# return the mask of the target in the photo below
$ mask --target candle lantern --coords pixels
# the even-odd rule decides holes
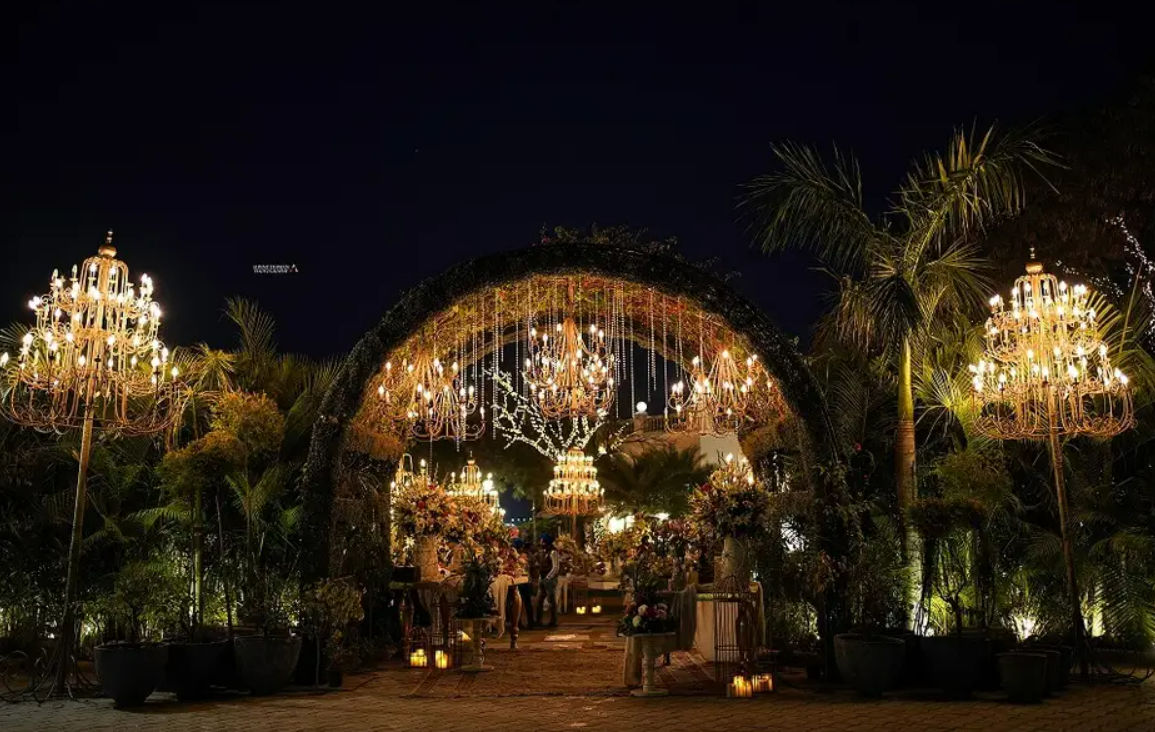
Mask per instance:
[[[602,611],[602,606],[600,605],[595,605],[591,608],[591,612],[594,614],[600,614]]]
[[[437,650],[435,653],[435,668],[443,670],[449,668],[449,658],[447,654],[444,650]]]
[[[582,615],[586,614],[587,607],[583,606],[579,606],[575,608],[577,615]]]
[[[750,678],[738,675],[734,676],[727,688],[727,696],[733,698],[751,698],[753,695],[753,684]]]
[[[767,673],[754,675],[753,679],[754,691],[757,693],[768,693],[774,691],[774,679],[773,674]]]
[[[409,666],[413,668],[428,668],[428,658],[424,648],[419,648],[410,653],[409,659]]]

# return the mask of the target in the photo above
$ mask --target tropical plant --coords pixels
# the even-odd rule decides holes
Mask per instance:
[[[709,476],[709,470],[696,448],[678,449],[669,443],[654,447],[648,447],[636,455],[619,452],[604,456],[598,460],[598,479],[605,492],[605,499],[613,512],[620,514],[640,514],[654,515],[663,513],[673,517],[683,516],[689,510],[689,498],[694,487],[703,484]]]
[[[917,496],[914,382],[915,360],[930,332],[967,315],[984,296],[983,262],[975,240],[994,222],[1023,208],[1026,173],[1055,163],[1054,157],[1037,143],[1031,133],[999,133],[993,125],[984,131],[957,130],[943,153],[928,154],[913,163],[883,216],[872,218],[865,208],[858,161],[836,149],[830,162],[809,146],[789,142],[771,146],[780,169],[752,180],[741,205],[750,217],[754,240],[766,253],[797,246],[814,252],[837,285],[836,303],[820,324],[819,339],[851,343],[865,353],[885,356],[895,377],[897,397],[894,474],[901,521],[905,521],[905,511]],[[909,557],[913,542],[908,528],[903,535],[903,550]]]

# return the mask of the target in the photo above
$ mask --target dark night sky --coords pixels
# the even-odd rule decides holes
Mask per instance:
[[[0,324],[27,317],[21,303],[44,288],[48,275],[94,253],[105,228],[116,228],[118,248],[135,273],[151,273],[168,316],[165,338],[171,344],[225,343],[232,333],[219,317],[224,298],[235,293],[257,299],[277,317],[282,347],[321,356],[346,350],[404,289],[470,255],[528,245],[542,224],[628,223],[678,237],[690,258],[720,257],[723,270],[742,269],[737,286],[767,308],[785,329],[805,336],[818,308],[821,279],[800,256],[767,259],[750,249],[733,210],[739,185],[769,165],[768,142],[788,137],[824,145],[835,140],[861,155],[871,200],[879,205],[912,156],[943,143],[955,123],[1028,121],[1109,98],[1147,62],[1150,22],[1105,5],[942,3],[834,4],[817,1],[786,5],[698,3],[709,11],[621,10],[631,3],[501,4],[502,12],[422,2],[423,10],[360,12],[340,3],[276,4],[126,3],[26,4],[19,27],[16,126],[4,165],[9,181],[4,248],[11,266],[0,272]],[[299,275],[253,275],[259,263],[296,263]]]

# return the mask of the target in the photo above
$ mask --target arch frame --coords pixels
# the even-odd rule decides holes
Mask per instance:
[[[669,296],[690,299],[747,338],[768,372],[776,379],[787,404],[802,422],[811,445],[819,461],[841,461],[842,457],[821,389],[792,340],[778,329],[769,315],[714,274],[666,251],[645,247],[624,247],[588,242],[544,244],[492,254],[462,262],[408,290],[352,348],[324,396],[312,433],[307,460],[300,480],[306,511],[305,543],[308,547],[305,577],[318,580],[328,574],[330,518],[338,465],[345,435],[355,417],[370,382],[387,356],[427,321],[429,315],[449,308],[462,296],[530,276],[595,274],[648,286]]]

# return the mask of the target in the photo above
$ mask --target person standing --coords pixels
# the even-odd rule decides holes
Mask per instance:
[[[540,570],[541,574],[541,591],[538,598],[537,619],[541,623],[544,619],[544,602],[548,599],[550,606],[550,621],[547,627],[552,628],[557,627],[557,594],[558,578],[561,568],[560,554],[554,546],[553,538],[548,534],[544,534],[541,539],[542,559]]]
[[[523,617],[528,628],[536,627],[535,609],[533,600],[534,588],[538,580],[536,565],[525,542],[519,538],[514,540],[513,545],[517,554],[515,576],[522,580],[515,586],[522,599]]]

